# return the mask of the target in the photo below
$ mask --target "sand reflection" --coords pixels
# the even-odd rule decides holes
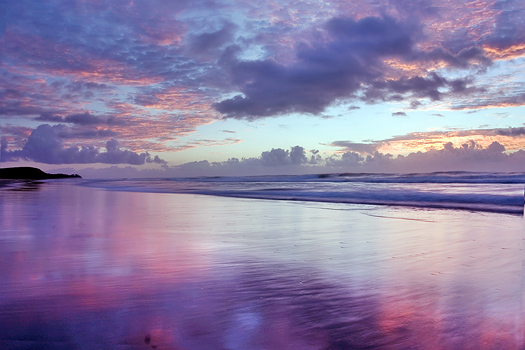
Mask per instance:
[[[48,348],[52,349],[383,349],[521,349],[523,344],[522,294],[521,285],[523,219],[515,216],[448,211],[361,206],[303,204],[187,195],[110,192],[60,184],[44,184],[38,192],[3,192],[0,197],[0,277],[0,349]]]

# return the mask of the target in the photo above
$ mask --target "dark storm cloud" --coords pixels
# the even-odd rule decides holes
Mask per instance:
[[[67,147],[64,146],[63,140],[73,136],[80,137],[83,135],[75,134],[65,125],[57,125],[51,126],[47,124],[42,124],[32,131],[32,132],[23,148],[18,150],[7,150],[4,143],[1,156],[2,161],[10,161],[22,159],[51,164],[95,163],[124,164],[140,165],[147,162],[166,163],[157,156],[153,158],[147,153],[137,153],[127,150],[120,149],[118,141],[113,139],[106,142],[106,152],[102,152],[97,148],[93,146],[85,146],[79,147],[75,146]]]
[[[359,92],[364,92],[359,98],[367,102],[401,100],[408,96],[427,98],[433,101],[440,100],[443,94],[442,90],[457,92],[465,91],[470,80],[464,79],[448,80],[435,73],[431,73],[425,76],[405,77],[394,79],[386,79],[385,74],[388,68],[381,62],[384,58],[398,58],[406,61],[443,59],[444,54],[424,54],[414,48],[421,30],[418,25],[410,22],[402,23],[388,17],[367,17],[357,21],[347,18],[334,18],[327,22],[324,28],[328,38],[309,44],[298,44],[296,50],[296,62],[286,66],[271,59],[255,61],[243,61],[235,58],[235,48],[232,47],[222,60],[223,66],[230,71],[233,83],[243,93],[215,104],[215,108],[227,118],[250,119],[296,112],[319,114],[329,105],[339,99],[356,99]],[[448,60],[452,65],[466,65],[473,60],[481,60],[481,52],[474,47],[460,52]]]

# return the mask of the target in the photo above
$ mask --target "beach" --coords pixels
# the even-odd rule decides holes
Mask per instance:
[[[76,185],[74,181],[46,181],[0,192],[0,349],[7,349],[321,349],[524,349],[523,241],[525,229],[523,216],[494,212],[401,206],[239,198],[182,193],[124,192]]]

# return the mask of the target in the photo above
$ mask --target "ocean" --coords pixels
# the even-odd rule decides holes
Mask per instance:
[[[363,204],[407,206],[413,207],[459,209],[496,212],[523,215],[525,178],[525,173],[489,173],[444,172],[427,174],[335,174],[284,176],[218,177],[116,180],[98,180],[84,183],[88,186],[104,188],[110,190],[169,193],[187,193],[256,199]]]
[[[506,174],[457,172],[425,174],[331,174],[319,175],[167,179],[75,180],[70,179],[26,182],[3,182],[0,188],[0,349],[239,349],[330,349],[525,349],[524,243],[525,224],[523,216],[525,173]]]

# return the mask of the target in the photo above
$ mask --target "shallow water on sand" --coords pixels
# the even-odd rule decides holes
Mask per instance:
[[[271,201],[179,194],[116,192],[71,185],[67,182],[51,182],[33,186],[25,191],[0,191],[0,349],[7,349],[437,349],[524,349],[524,324],[522,278],[524,220],[520,216],[465,211],[327,203]]]

